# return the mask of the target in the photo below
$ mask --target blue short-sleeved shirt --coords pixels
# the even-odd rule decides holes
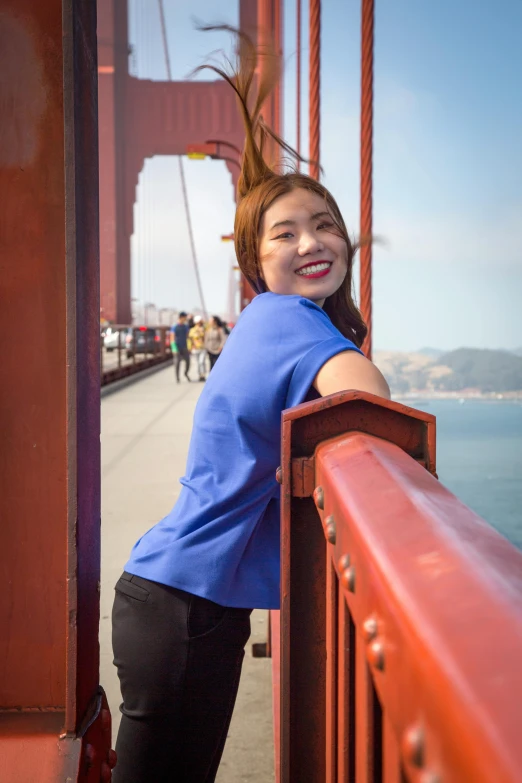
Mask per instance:
[[[242,313],[205,385],[196,407],[185,476],[181,478],[182,490],[173,510],[137,542],[125,567],[130,573],[202,596],[226,606],[252,608],[278,608],[280,583],[280,488],[275,479],[275,472],[280,463],[281,412],[304,401],[321,366],[338,352],[358,349],[336,329],[324,311],[310,300],[299,296],[262,293]]]

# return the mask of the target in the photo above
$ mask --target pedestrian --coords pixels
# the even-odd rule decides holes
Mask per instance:
[[[206,378],[206,361],[205,338],[205,326],[202,317],[197,314],[194,318],[194,325],[190,330],[188,336],[191,353],[196,357],[199,376],[199,381],[204,382]]]
[[[205,348],[208,354],[210,366],[210,370],[212,370],[223,348],[227,338],[218,316],[212,316],[205,332],[204,342]]]
[[[183,311],[179,313],[177,324],[171,329],[171,333],[175,347],[173,350],[173,355],[176,379],[179,384],[180,380],[180,365],[183,360],[185,366],[185,378],[190,381],[189,373],[190,365],[190,353],[188,345],[188,337],[189,329],[187,323],[187,313]]]
[[[258,67],[256,50],[241,37],[242,63],[235,75],[216,69],[239,94],[246,138],[238,187],[234,234],[237,259],[243,273],[258,295],[240,316],[200,396],[194,415],[192,436],[179,499],[170,513],[138,540],[117,584],[113,614],[113,649],[123,697],[122,716],[116,747],[119,761],[114,771],[114,783],[168,783],[210,783],[215,780],[235,702],[252,608],[278,609],[280,593],[280,488],[274,476],[280,461],[281,412],[306,400],[350,388],[388,397],[390,392],[381,373],[359,350],[368,330],[352,297],[353,248],[336,201],[323,185],[299,171],[273,171],[261,156],[267,137],[260,115],[262,103],[273,85],[265,80],[278,69]],[[262,73],[258,99],[250,93],[257,72]]]

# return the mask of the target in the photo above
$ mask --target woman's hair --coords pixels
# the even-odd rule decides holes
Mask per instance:
[[[209,68],[225,79],[236,92],[245,129],[245,141],[237,190],[237,205],[234,227],[235,250],[240,269],[257,294],[268,290],[263,280],[259,255],[259,238],[262,217],[276,199],[299,188],[315,193],[322,198],[334,224],[334,232],[345,240],[347,251],[347,274],[339,289],[326,299],[323,308],[339,331],[360,347],[367,333],[367,328],[352,295],[353,265],[355,253],[358,248],[350,239],[337,203],[328,190],[315,179],[297,171],[295,167],[285,172],[277,172],[266,162],[264,153],[269,143],[277,146],[295,160],[304,160],[264,123],[261,114],[262,106],[280,77],[280,58],[269,45],[258,51],[247,35],[227,25],[200,28],[204,30],[225,30],[235,35],[237,42],[237,63],[235,68],[228,59],[226,67],[207,63],[196,70]],[[257,80],[257,94],[252,94]]]

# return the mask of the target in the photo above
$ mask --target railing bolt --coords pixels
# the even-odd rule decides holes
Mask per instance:
[[[341,575],[342,575],[345,570],[346,569],[350,567],[351,561],[350,555],[348,553],[344,553],[339,560],[338,565],[338,570]]]
[[[277,468],[276,473],[276,481],[280,484],[282,484],[283,480],[283,473],[282,468],[281,466]]]
[[[336,530],[335,521],[333,515],[329,515],[326,519],[324,523],[324,530],[325,536],[327,540],[330,544],[336,544]]]
[[[352,593],[355,592],[355,570],[354,566],[350,566],[343,571],[342,578],[342,583],[345,588]]]
[[[384,671],[384,651],[383,646],[381,640],[376,639],[371,642],[367,649],[367,656],[368,660],[373,667],[380,671]]]
[[[313,495],[315,503],[318,509],[324,510],[324,496],[323,487],[319,486],[315,488]]]
[[[402,751],[403,755],[408,762],[420,769],[424,764],[424,733],[422,727],[418,725],[413,725],[408,728],[403,735],[402,746]],[[425,781],[423,776],[422,780],[426,783],[432,783],[431,777],[432,773],[427,772]],[[435,783],[436,777],[432,781]]]
[[[370,616],[363,622],[362,629],[362,633],[363,637],[367,643],[371,642],[377,634],[377,622],[376,617]]]

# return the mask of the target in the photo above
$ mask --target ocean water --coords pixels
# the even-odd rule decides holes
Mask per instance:
[[[467,505],[518,547],[522,550],[522,402],[509,401],[467,400],[461,405],[458,400],[416,400],[405,403],[433,414],[437,417],[437,470],[440,481]]]

